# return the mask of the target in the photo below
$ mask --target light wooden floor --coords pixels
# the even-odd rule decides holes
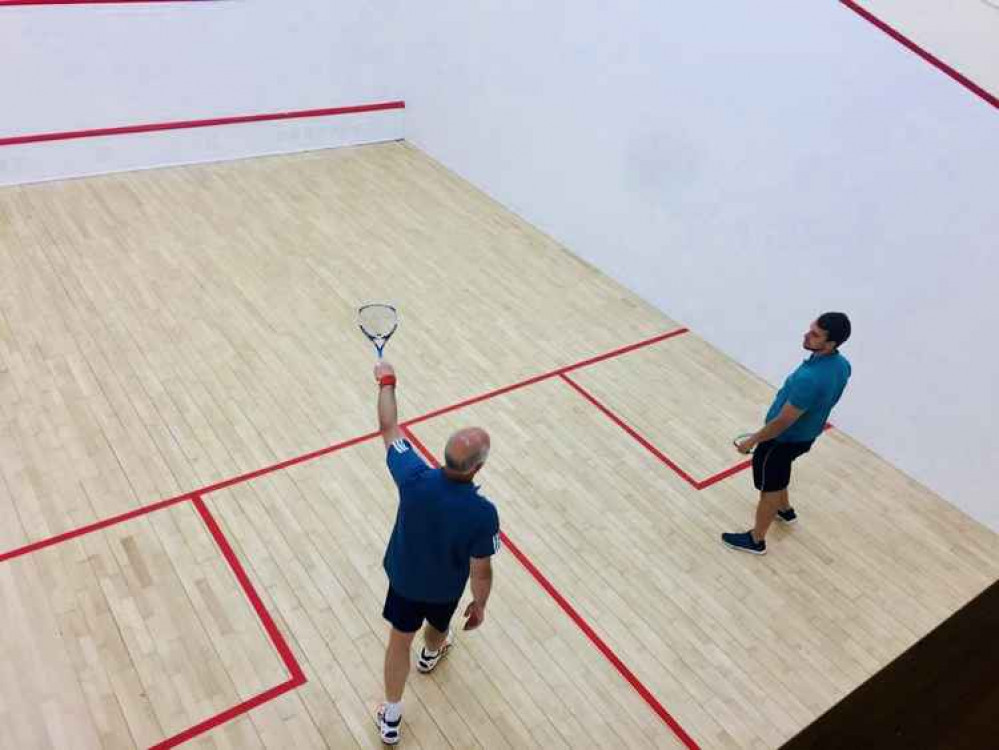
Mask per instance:
[[[354,308],[367,299],[395,299],[404,319],[387,352],[399,368],[401,417],[411,418],[680,327],[404,143],[124,175],[0,190],[0,554],[0,649],[0,748],[117,748],[174,746],[203,721],[221,722],[180,745],[194,748],[379,748],[370,713],[380,694],[385,579],[380,566],[396,499],[377,442],[371,439],[192,498],[188,493],[370,432],[374,425],[370,347],[353,325]],[[738,463],[729,439],[760,421],[772,389],[688,332],[560,375],[412,424],[414,435],[436,452],[455,426],[480,423],[493,434],[493,454],[482,478],[511,542],[592,629],[591,639],[509,549],[498,557],[496,588],[484,628],[468,635],[433,677],[413,676],[406,700],[404,747],[683,747],[655,707],[667,711],[701,747],[777,747],[999,576],[999,539],[838,431],[829,432],[799,466],[791,492],[803,520],[792,529],[775,528],[767,558],[739,555],[720,546],[718,533],[748,527],[756,499],[745,471],[700,489],[695,484]],[[586,399],[572,384],[604,405],[694,480],[688,482]],[[594,643],[595,637],[649,693],[643,697]],[[72,531],[133,511],[133,515],[81,534]],[[798,341],[788,341],[788,370],[796,363]]]

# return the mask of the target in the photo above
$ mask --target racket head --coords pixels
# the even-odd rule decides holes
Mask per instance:
[[[742,441],[752,436],[753,433],[741,433],[733,438],[732,442],[733,446],[737,447]],[[754,449],[749,451],[751,455],[755,449],[755,446]]]
[[[398,325],[398,311],[394,306],[386,303],[369,303],[358,308],[357,315],[357,323],[362,332],[374,345],[379,358],[382,357],[384,346],[395,331]]]

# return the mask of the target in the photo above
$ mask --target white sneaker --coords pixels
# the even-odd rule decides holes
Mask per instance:
[[[379,729],[382,743],[386,745],[395,745],[399,743],[400,737],[401,715],[396,721],[392,722],[388,721],[385,716],[386,706],[385,702],[378,705],[376,712],[376,723]]]
[[[437,653],[432,655],[427,652],[425,646],[421,648],[417,663],[417,670],[424,674],[432,672],[439,663],[454,645],[454,637],[453,630],[449,627],[444,641]]]

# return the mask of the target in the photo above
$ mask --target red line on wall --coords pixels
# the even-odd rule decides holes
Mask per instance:
[[[143,3],[143,4],[168,2],[172,3],[187,2],[204,2],[207,0],[0,0],[0,6],[8,5],[13,6],[56,5],[99,4],[128,4]]]
[[[576,610],[520,549],[501,531],[500,535],[503,543],[521,564],[622,676],[673,732],[689,750],[698,750],[699,746],[675,719]],[[402,431],[406,437],[427,459],[435,467],[441,466],[435,457],[408,427],[402,426]]]
[[[198,128],[259,122],[344,115],[405,108],[403,100],[379,103],[340,107],[227,117],[221,118],[178,121],[94,129],[37,134],[0,138],[0,146],[9,146],[43,142],[183,129]]]
[[[924,49],[895,29],[852,0],[839,0],[842,4],[875,26],[902,45],[994,107],[999,109],[999,98],[989,92],[935,56]]]

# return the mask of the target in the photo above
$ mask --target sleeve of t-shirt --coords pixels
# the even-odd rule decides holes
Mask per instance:
[[[478,534],[473,540],[470,557],[479,558],[489,557],[499,552],[501,544],[498,514],[495,508],[490,505],[484,523],[480,526]]]
[[[402,438],[393,442],[388,448],[387,463],[390,473],[397,486],[401,487],[430,469],[429,467],[413,448],[409,442]]]
[[[793,380],[790,386],[787,401],[795,407],[804,411],[807,411],[815,406],[818,401],[820,394],[819,384],[815,378],[808,375],[801,375]]]

